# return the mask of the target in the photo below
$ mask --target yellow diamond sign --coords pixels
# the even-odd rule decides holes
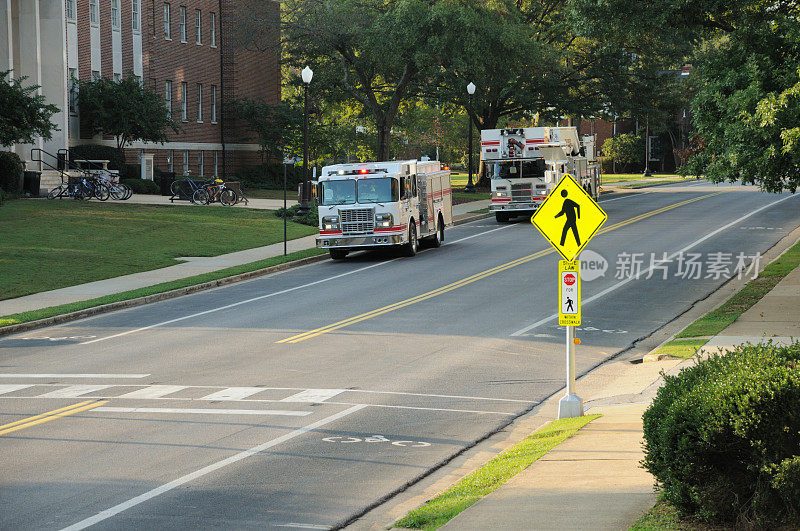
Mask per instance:
[[[532,223],[561,255],[568,261],[574,260],[592,238],[607,219],[607,215],[587,192],[574,180],[570,174],[565,174],[531,218]]]

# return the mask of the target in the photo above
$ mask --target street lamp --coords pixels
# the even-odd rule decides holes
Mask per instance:
[[[469,98],[469,107],[468,111],[469,131],[468,158],[468,182],[464,190],[466,192],[474,192],[472,158],[473,160],[473,126],[470,113],[472,109],[473,96],[477,87],[471,81],[466,87]]]
[[[313,72],[307,65],[301,72],[304,90],[304,116],[303,139],[303,165],[301,203],[297,214],[304,215],[309,211],[310,189],[310,184],[308,181],[308,144],[307,140],[308,128],[308,109],[307,90],[313,76]]]

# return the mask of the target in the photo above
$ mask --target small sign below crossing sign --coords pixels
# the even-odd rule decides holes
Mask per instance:
[[[576,260],[572,261],[559,260],[559,326],[581,326],[581,303],[580,262]]]

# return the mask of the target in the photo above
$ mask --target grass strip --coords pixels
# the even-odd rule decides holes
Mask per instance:
[[[203,274],[101,297],[47,308],[0,317],[0,327],[29,322],[65,314],[94,307],[166,292],[173,290],[192,286],[262,269],[289,262],[328,253],[322,249],[308,249],[291,253],[286,256],[279,256]]]
[[[800,264],[800,243],[797,243],[778,258],[766,266],[757,278],[751,280],[738,292],[731,297],[721,306],[697,320],[676,336],[678,338],[689,338],[701,336],[712,336],[719,333],[732,323],[743,313],[751,307],[776,286],[783,278]]]
[[[629,528],[629,531],[648,531],[652,530],[667,531],[680,531],[686,529],[693,529],[693,527],[685,525],[676,509],[660,496],[655,506],[646,513]]]
[[[652,353],[656,355],[662,355],[662,354],[674,357],[686,359],[692,358],[697,352],[701,348],[710,340],[706,338],[693,339],[675,339],[670,341],[663,345]]]
[[[581,428],[601,415],[587,415],[582,417],[558,420],[551,423],[529,436],[519,443],[501,453],[489,462],[422,506],[410,512],[403,518],[395,523],[394,527],[432,530],[440,527],[484,496],[494,491],[511,478],[529,466],[559,444],[576,433]]]
[[[645,183],[638,183],[621,186],[620,188],[627,189],[637,189],[666,184],[671,184],[682,181],[679,179],[667,179],[665,180],[659,180],[649,181]]]
[[[653,174],[649,177],[645,177],[640,173],[637,174],[633,173],[623,173],[611,174],[603,173],[602,178],[603,184],[610,183],[633,181],[666,179],[673,179],[677,180],[684,179],[680,175],[674,174]]]

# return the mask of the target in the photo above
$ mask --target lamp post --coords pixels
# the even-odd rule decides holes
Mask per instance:
[[[651,175],[649,165],[650,157],[649,124],[649,115],[646,123],[645,148],[646,146],[645,155],[645,167],[643,177],[650,177]]]
[[[472,158],[473,160],[473,126],[470,113],[472,109],[473,96],[476,89],[475,84],[471,82],[467,85],[466,89],[469,96],[469,107],[468,111],[469,131],[468,158],[468,182],[464,190],[466,192],[474,192]]]
[[[303,138],[303,165],[301,203],[297,214],[304,215],[309,211],[310,189],[310,184],[308,181],[308,143],[307,139],[308,131],[308,105],[307,94],[308,88],[313,76],[313,72],[307,65],[301,72],[304,90],[304,115]]]

